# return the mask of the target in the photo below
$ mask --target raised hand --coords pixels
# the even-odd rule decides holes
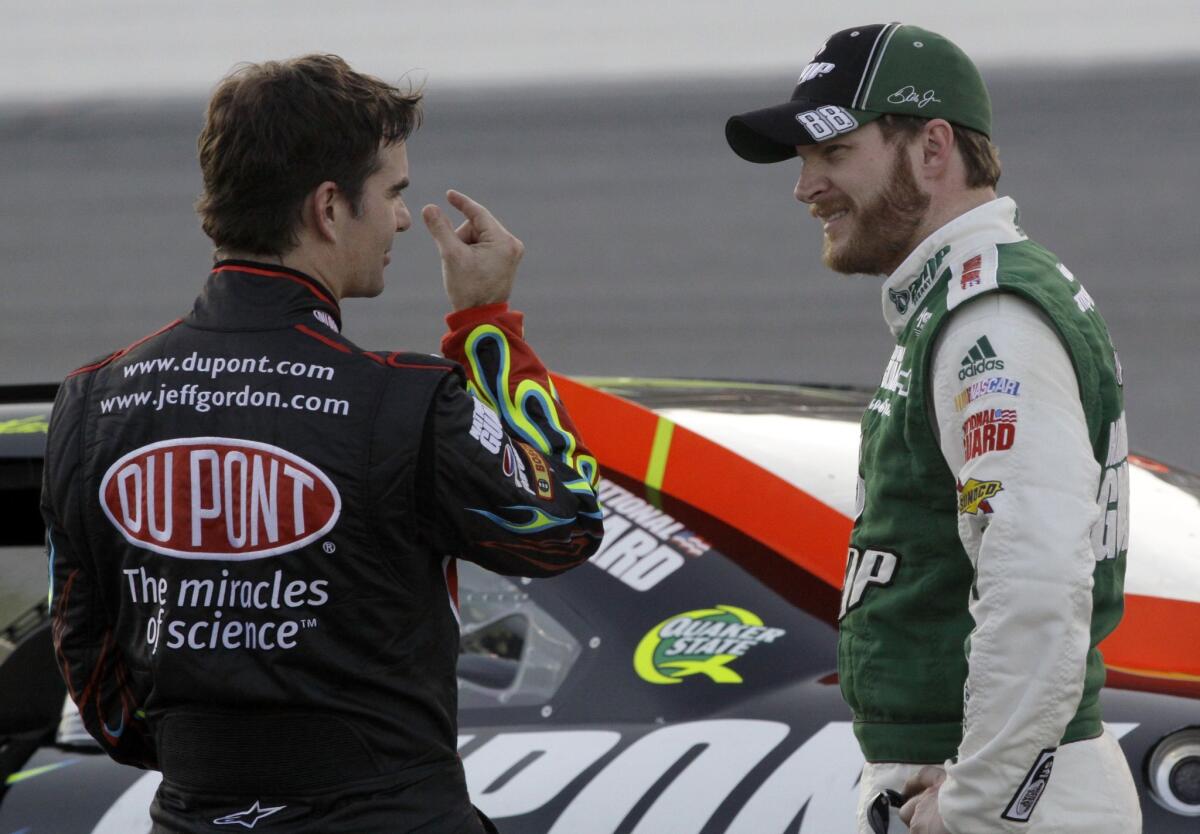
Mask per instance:
[[[458,191],[447,191],[448,202],[466,218],[457,228],[453,228],[447,215],[436,205],[428,204],[422,210],[422,217],[440,252],[445,289],[454,311],[508,301],[524,247],[522,242],[508,231],[484,206]]]

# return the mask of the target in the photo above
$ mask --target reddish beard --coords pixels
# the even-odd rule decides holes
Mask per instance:
[[[860,210],[847,205],[853,225],[842,242],[836,246],[827,235],[824,239],[822,258],[826,266],[841,274],[888,275],[895,269],[920,241],[915,239],[931,200],[930,195],[922,191],[914,179],[903,142],[898,142],[886,185],[877,197]]]

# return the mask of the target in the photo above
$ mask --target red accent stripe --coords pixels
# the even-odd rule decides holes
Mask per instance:
[[[398,368],[403,368],[427,370],[434,370],[443,371],[447,369],[438,365],[428,365],[412,363],[405,363],[396,361],[396,357],[401,354],[393,352],[388,355],[386,364],[391,367]]]
[[[783,479],[709,439],[676,424],[662,490],[744,533],[825,582],[835,590],[841,587],[852,520]],[[614,471],[644,483],[659,416],[642,406],[586,386],[557,374],[550,374],[563,402],[604,470]]]
[[[319,333],[302,324],[296,324],[295,328],[302,333],[320,341],[328,346],[337,350],[343,353],[349,354],[352,352],[350,348]]]
[[[459,584],[457,566],[457,559],[450,557],[447,566],[446,577],[450,595],[456,607],[459,605]]]
[[[363,351],[363,355],[381,365],[386,364],[384,359],[377,354],[369,351]]]
[[[1200,654],[1196,651],[1194,639],[1182,639],[1181,635],[1200,635],[1200,603],[1131,594],[1126,594],[1124,615],[1117,629],[1099,646],[1107,664],[1151,677],[1188,676],[1200,682]]]
[[[337,308],[337,304],[320,291],[316,285],[297,276],[287,273],[261,269],[252,267],[234,265],[230,264],[213,269],[213,274],[230,271],[247,273],[267,277],[272,277],[286,279],[305,287],[320,300]]]
[[[101,361],[92,365],[81,367],[68,374],[66,378],[70,378],[74,376],[101,368],[133,350],[147,341],[173,328],[182,322],[182,317],[173,321],[122,349],[117,351]]]
[[[1109,688],[1160,693],[1200,699],[1200,681],[1182,680],[1158,677],[1151,674],[1132,673],[1111,668],[1107,670],[1105,686]]]

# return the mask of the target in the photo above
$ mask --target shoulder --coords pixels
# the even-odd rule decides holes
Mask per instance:
[[[401,351],[362,351],[364,356],[379,366],[399,370],[406,370],[429,373],[436,373],[440,375],[457,372],[461,374],[461,366],[457,363],[436,355],[417,352]]]
[[[67,376],[67,380],[96,371],[133,352],[173,329],[182,323],[183,318],[177,318],[149,334],[118,350],[100,356],[71,371]]]
[[[1019,242],[991,244],[957,258],[951,262],[946,305],[951,311],[973,299],[999,290],[1024,291],[1036,289],[1041,292],[1065,291],[1073,282],[1073,276],[1055,255],[1033,241],[1025,240]]]

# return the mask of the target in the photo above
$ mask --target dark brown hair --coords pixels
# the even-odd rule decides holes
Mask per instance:
[[[420,91],[402,91],[374,77],[355,72],[339,56],[314,54],[286,61],[242,65],[222,81],[211,98],[198,143],[204,190],[196,205],[204,231],[219,249],[281,256],[297,244],[297,231],[303,199],[322,182],[334,181],[357,213],[365,180],[378,168],[380,146],[402,142],[421,124]]]
[[[974,130],[952,124],[955,142],[966,169],[966,185],[970,188],[995,187],[1001,175],[1001,164],[997,149],[987,136]],[[898,135],[910,140],[922,129],[928,120],[920,117],[891,114],[885,114],[877,120],[884,139],[891,143]]]

